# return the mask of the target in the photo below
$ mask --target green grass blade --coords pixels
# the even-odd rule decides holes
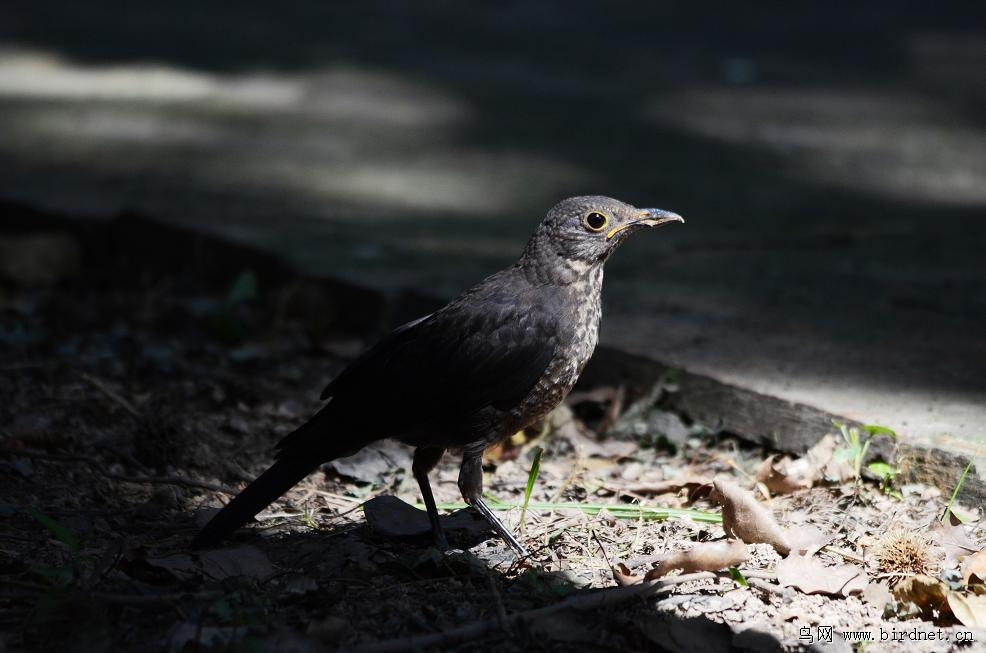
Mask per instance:
[[[524,495],[524,499],[519,522],[519,526],[521,533],[524,530],[526,514],[534,486],[539,475],[541,461],[543,453],[543,448],[537,447],[534,453],[534,457],[528,477]]]
[[[961,475],[952,493],[942,518],[942,521],[948,521],[949,516],[956,498],[960,490],[964,483],[966,477],[972,466],[972,461],[970,460]]]
[[[731,578],[736,582],[743,587],[749,587],[749,583],[738,568],[734,567],[729,567],[728,570]]]
[[[614,518],[625,519],[663,520],[678,518],[688,518],[700,523],[721,523],[722,518],[720,514],[688,509],[662,508],[652,508],[637,504],[586,504],[574,502],[530,502],[527,507],[531,510],[547,511],[564,510],[580,510],[589,515],[594,515],[603,510],[608,511]],[[500,502],[488,498],[487,503],[492,510],[510,510],[522,508],[522,504],[514,502]],[[466,507],[466,503],[445,503],[437,505],[440,510],[458,510]]]

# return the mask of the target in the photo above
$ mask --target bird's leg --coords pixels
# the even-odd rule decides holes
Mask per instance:
[[[412,472],[418,483],[431,525],[432,533],[437,546],[444,551],[450,548],[440,522],[436,504],[429,481],[428,474],[437,464],[445,452],[445,448],[424,446],[416,449],[413,457]]]
[[[467,448],[463,455],[458,481],[459,488],[466,503],[475,509],[486,519],[501,538],[522,557],[526,557],[530,554],[482,499],[482,450],[474,452]]]

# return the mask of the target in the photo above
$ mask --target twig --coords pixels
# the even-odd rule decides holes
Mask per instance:
[[[607,566],[607,569],[611,569],[613,565],[607,553],[605,548],[597,534],[595,530],[592,528],[591,533],[602,554]]]
[[[746,581],[750,587],[754,587],[789,599],[793,594],[793,592],[787,588],[778,585],[762,579],[756,578],[746,577]]]
[[[751,569],[750,570],[742,569],[738,569],[745,579],[754,578],[769,580],[776,580],[776,573],[772,571]],[[731,578],[728,573],[723,573],[722,577],[726,578],[727,577]]]
[[[866,564],[866,560],[864,558],[846,550],[829,545],[825,545],[820,550],[840,556],[844,559],[864,565]]]
[[[141,416],[140,412],[134,407],[132,403],[116,392],[108,387],[99,379],[83,372],[79,374],[80,377],[101,392],[107,397],[122,407],[134,417],[139,419]]]
[[[504,628],[514,628],[520,625],[538,621],[556,612],[567,609],[592,610],[619,604],[640,597],[648,597],[656,595],[682,583],[705,579],[713,579],[718,576],[710,572],[699,572],[666,579],[661,579],[625,587],[610,588],[587,594],[580,594],[541,608],[508,615],[504,621]],[[351,649],[351,653],[395,653],[433,648],[446,648],[465,641],[477,639],[500,627],[500,620],[495,617],[438,633],[380,641]]]

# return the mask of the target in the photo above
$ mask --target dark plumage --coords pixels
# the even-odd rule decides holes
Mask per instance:
[[[370,442],[390,437],[415,447],[413,467],[438,543],[446,546],[427,475],[448,448],[463,451],[458,485],[466,502],[481,512],[510,545],[523,554],[523,547],[483,503],[481,459],[484,449],[544,417],[568,395],[597,343],[603,265],[622,240],[640,228],[683,220],[675,214],[655,209],[639,209],[605,196],[567,198],[552,208],[536,230],[516,264],[489,277],[441,309],[395,330],[342,371],[321,393],[329,402],[306,423],[278,443],[277,461],[214,517],[195,538],[194,547],[213,545],[250,519],[323,462],[355,453]]]

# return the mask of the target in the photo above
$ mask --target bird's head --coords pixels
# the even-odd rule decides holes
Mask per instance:
[[[660,226],[672,222],[684,222],[682,217],[672,212],[659,209],[642,209],[605,196],[581,196],[565,199],[553,207],[533,235],[521,260],[521,265],[537,267],[541,272],[557,268],[565,278],[583,273],[601,266],[618,246],[631,234],[642,229]]]

